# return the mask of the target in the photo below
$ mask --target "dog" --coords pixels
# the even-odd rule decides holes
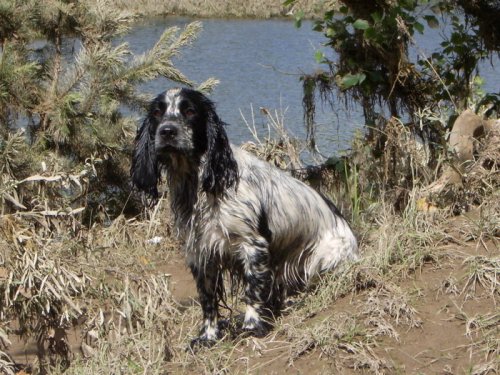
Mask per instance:
[[[228,272],[231,278],[240,281],[244,288],[246,308],[242,325],[243,331],[256,336],[264,336],[272,326],[273,319],[280,311],[284,298],[290,293],[306,286],[317,276],[336,267],[343,262],[358,259],[357,241],[349,225],[335,206],[324,196],[285,172],[230,144],[224,128],[226,124],[217,115],[214,103],[199,91],[187,88],[175,88],[159,94],[152,102],[145,120],[137,131],[131,169],[132,182],[140,190],[154,197],[158,196],[158,185],[161,175],[165,172],[175,226],[184,243],[187,263],[195,280],[203,315],[203,323],[199,336],[191,343],[212,344],[220,338],[219,305],[224,299],[223,273]]]

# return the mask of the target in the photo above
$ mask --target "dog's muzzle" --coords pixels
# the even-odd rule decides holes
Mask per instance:
[[[167,123],[167,124],[163,125],[162,124],[158,130],[158,134],[161,139],[168,142],[173,140],[177,137],[178,133],[178,129],[177,125]]]
[[[165,123],[160,125],[157,131],[155,146],[159,150],[167,148],[175,148],[178,142],[177,138],[179,134],[179,129],[177,124],[171,123]]]

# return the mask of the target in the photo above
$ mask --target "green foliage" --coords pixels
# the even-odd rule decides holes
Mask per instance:
[[[473,82],[479,62],[499,51],[500,33],[496,33],[500,9],[494,2],[482,1],[475,3],[457,0],[440,0],[431,4],[426,0],[406,0],[392,1],[380,0],[365,2],[350,0],[341,0],[339,6],[332,6],[325,10],[323,17],[314,23],[314,29],[326,37],[325,47],[333,49],[338,57],[330,60],[321,50],[315,54],[316,61],[326,66],[324,71],[304,76],[304,100],[307,126],[310,136],[314,137],[314,92],[319,91],[321,98],[334,105],[334,96],[348,106],[353,102],[362,106],[367,126],[383,128],[385,122],[380,120],[382,115],[415,119],[415,114],[425,108],[432,110],[444,102],[450,104],[457,112],[469,107],[474,87]],[[428,58],[420,53],[421,57],[418,61],[410,61],[408,50],[414,43],[415,33],[424,33],[427,28],[438,28],[449,20],[449,36],[444,37],[439,49]],[[440,123],[433,123],[426,127],[413,129],[434,141],[441,142],[445,132]],[[286,1],[287,6],[297,1]],[[443,22],[437,18],[441,14]]]
[[[137,86],[160,77],[189,86],[197,85],[173,65],[172,59],[194,40],[201,29],[201,23],[193,22],[181,30],[176,27],[167,28],[150,50],[138,56],[133,55],[127,43],[115,43],[119,38],[129,31],[137,17],[127,11],[119,11],[106,0],[81,1],[77,0],[26,0],[12,1],[0,0],[0,19],[5,21],[0,28],[0,143],[7,140],[12,129],[27,128],[32,146],[30,152],[39,157],[52,152],[65,159],[70,168],[76,168],[90,158],[101,160],[92,189],[103,191],[110,182],[124,194],[128,196],[128,161],[136,125],[132,117],[123,116],[123,107],[135,110],[144,108],[150,100],[149,96],[139,91]],[[210,79],[199,87],[209,91],[218,81]],[[69,43],[73,44],[72,50],[62,48]],[[36,38],[39,42],[31,43]]]
[[[131,13],[116,10],[107,0],[0,0],[0,313],[2,330],[6,321],[15,320],[20,332],[24,337],[36,337],[39,360],[39,373],[47,373],[47,355],[58,354],[59,358],[54,364],[64,370],[69,364],[67,343],[59,348],[54,342],[53,331],[67,329],[84,316],[86,312],[76,300],[90,298],[101,292],[93,279],[74,264],[74,255],[81,255],[93,242],[82,235],[85,224],[90,228],[123,212],[130,197],[128,172],[131,148],[137,123],[134,117],[124,115],[123,108],[143,109],[152,98],[138,90],[139,85],[161,77],[189,86],[196,85],[172,64],[172,59],[194,40],[201,28],[199,21],[182,28],[167,28],[150,51],[134,57],[128,44],[117,42],[131,27],[136,17]],[[10,370],[9,361],[5,361],[0,347],[0,372]],[[211,78],[199,87],[208,92],[217,82]],[[139,371],[140,365],[130,361],[130,371]],[[74,44],[72,49],[62,48],[70,43]]]
[[[423,73],[429,76],[437,74],[440,78],[442,84],[437,87],[432,99],[437,100],[445,100],[452,101],[458,109],[466,108],[471,97],[473,87],[472,83],[477,70],[478,63],[491,55],[491,52],[484,48],[484,43],[478,33],[478,29],[472,24],[468,23],[464,23],[462,17],[453,12],[451,8],[446,8],[449,14],[452,30],[450,36],[440,43],[441,49],[433,53],[428,60],[423,59],[418,61]]]
[[[27,50],[16,44],[4,43],[0,57],[0,134],[5,135],[8,127],[12,126],[19,116],[26,115],[34,108],[38,102],[38,87],[36,82],[40,75],[41,69],[40,65],[33,61],[27,59]]]

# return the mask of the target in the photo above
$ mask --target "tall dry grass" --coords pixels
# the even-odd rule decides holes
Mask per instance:
[[[495,149],[479,155],[466,177],[469,184],[480,186],[473,195],[457,192],[457,200],[471,199],[481,214],[462,227],[462,240],[452,237],[445,225],[454,212],[446,208],[432,212],[420,210],[419,191],[430,181],[409,144],[408,135],[393,121],[386,154],[377,159],[370,156],[369,149],[359,139],[354,142],[351,152],[332,167],[321,170],[319,188],[336,201],[353,220],[360,242],[362,260],[323,278],[315,289],[306,294],[293,297],[270,335],[262,340],[238,336],[232,329],[239,308],[238,295],[234,296],[234,312],[222,310],[229,323],[226,337],[212,349],[202,349],[194,355],[186,349],[191,338],[196,335],[201,317],[198,304],[180,305],[171,295],[170,275],[163,273],[165,265],[180,249],[170,225],[171,219],[166,197],[137,217],[109,217],[86,224],[80,209],[91,182],[88,176],[97,172],[90,159],[87,172],[67,170],[49,155],[36,163],[46,166],[36,174],[14,182],[4,168],[3,197],[11,197],[1,203],[9,207],[0,218],[0,318],[0,372],[15,373],[17,369],[9,356],[9,339],[22,332],[26,339],[37,341],[39,354],[31,366],[33,373],[76,374],[252,373],[266,370],[266,362],[252,362],[249,358],[278,353],[290,366],[314,351],[331,363],[330,370],[347,368],[373,374],[392,373],[397,370],[376,348],[385,337],[398,341],[402,333],[421,326],[422,318],[414,305],[414,293],[401,287],[400,282],[415,274],[429,263],[438,269],[451,255],[440,249],[446,241],[498,241],[498,154]],[[268,136],[262,138],[253,130],[256,139],[245,148],[284,169],[303,169],[299,155],[303,145],[288,134],[282,112],[265,110],[269,126]],[[497,256],[462,257],[466,276],[443,279],[446,291],[468,299],[478,298],[482,288],[495,299],[498,295],[500,267]],[[464,333],[472,337],[475,350],[486,353],[477,368],[496,368],[492,356],[500,354],[493,327],[498,321],[498,314],[473,315],[464,313],[461,318],[466,324]],[[336,305],[344,296],[355,296],[363,293],[367,297],[350,313],[339,312]],[[58,337],[53,331],[64,332],[69,329],[77,330],[82,341],[71,347],[64,335]],[[402,192],[385,188],[395,181],[406,182],[405,173],[411,177],[413,187]],[[15,205],[30,195],[33,209],[28,211]],[[11,152],[8,165],[15,165],[16,158],[24,156]],[[13,327],[20,324],[23,330],[14,331]]]
[[[302,10],[307,18],[322,15],[322,10],[326,9],[334,1],[322,0],[300,0],[292,7],[283,5],[283,1],[252,0],[248,1],[239,0],[235,1],[223,0],[174,0],[170,1],[148,0],[140,0],[132,2],[125,0],[110,0],[110,2],[120,10],[127,10],[148,17],[155,16],[168,15],[185,16],[207,18],[262,18],[283,17],[293,13],[295,10]]]

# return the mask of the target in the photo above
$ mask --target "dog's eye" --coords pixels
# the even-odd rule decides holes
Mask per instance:
[[[187,108],[184,112],[184,116],[188,118],[194,117],[193,116],[197,113],[191,108]]]
[[[160,117],[162,113],[163,112],[159,109],[155,109],[153,112],[153,116],[156,117]]]

